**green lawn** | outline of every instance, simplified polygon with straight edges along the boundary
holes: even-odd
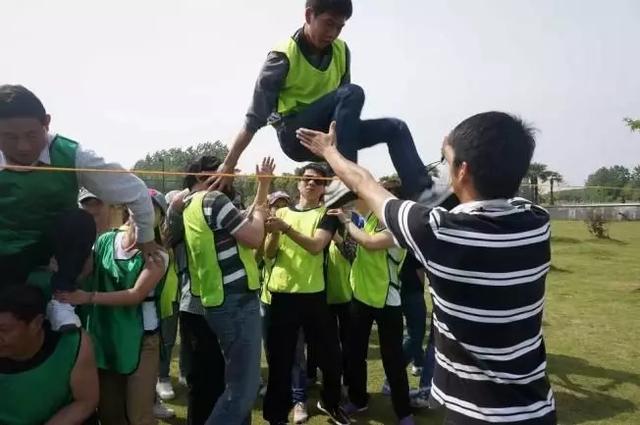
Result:
[[[610,228],[611,240],[598,240],[591,237],[582,222],[554,222],[553,227],[553,269],[548,278],[546,311],[544,324],[550,376],[556,394],[560,423],[568,425],[585,424],[640,425],[640,223],[615,223]],[[380,394],[382,369],[375,331],[371,340],[369,383],[371,398],[370,408],[366,415],[359,416],[357,423],[373,425],[388,425],[396,423],[389,399]],[[177,386],[178,398],[173,405],[179,417],[168,424],[185,424],[184,389]],[[314,406],[318,389],[312,389],[310,397],[311,425],[327,424],[326,418],[318,414]],[[416,424],[441,424],[442,415],[432,412],[418,412]],[[254,411],[254,424],[263,424],[259,403]],[[416,377],[410,380],[415,386]]]

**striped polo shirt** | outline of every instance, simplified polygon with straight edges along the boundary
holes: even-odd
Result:
[[[427,270],[434,307],[433,320],[435,334],[436,362],[430,397],[447,409],[446,423],[459,425],[492,423],[530,425],[556,424],[554,397],[546,373],[546,353],[541,329],[545,289],[545,278],[550,266],[550,224],[548,212],[521,198],[512,200],[494,200],[465,203],[449,211],[442,208],[430,209],[412,202],[390,199],[385,203],[383,220],[400,246],[409,249]]]

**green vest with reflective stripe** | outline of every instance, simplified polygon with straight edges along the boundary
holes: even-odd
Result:
[[[175,257],[172,250],[169,253],[169,264],[164,282],[164,284],[160,298],[160,318],[163,319],[173,316],[175,312],[174,309],[174,305],[178,299],[178,274],[177,276]]]
[[[313,255],[296,243],[283,233],[279,238],[279,246],[267,285],[267,289],[271,292],[296,293],[315,293],[322,292],[325,288],[325,283],[323,270],[324,260],[324,252]],[[290,208],[282,208],[277,211],[276,215],[291,226],[295,230],[309,237],[313,237],[318,225],[325,214],[326,208],[319,207],[314,209],[303,211],[297,211]]]
[[[342,40],[336,39],[332,44],[332,57],[331,62],[327,69],[323,71],[316,68],[307,61],[294,38],[290,38],[277,46],[273,51],[285,54],[289,63],[289,69],[284,83],[279,94],[277,112],[284,116],[298,112],[325,95],[337,89],[340,85],[341,81],[347,70],[346,44]]]
[[[210,228],[205,218],[203,210],[203,201],[207,191],[202,191],[193,195],[189,204],[185,209],[183,213],[186,246],[192,293],[201,298],[202,304],[206,307],[216,307],[222,305],[224,301],[223,274],[218,262],[218,255],[215,248],[214,232]],[[258,269],[253,250],[243,246],[238,242],[236,243],[239,256],[243,264],[247,277],[249,290],[257,290],[260,286]]]
[[[393,257],[388,249],[378,250],[369,250],[359,245],[357,248],[356,255],[351,271],[350,280],[354,293],[354,297],[361,302],[375,308],[382,308],[385,306],[390,285],[396,286],[399,290],[399,281],[398,276],[400,267],[406,255],[406,250],[397,250],[401,253],[398,259]],[[379,220],[374,214],[370,214],[367,219],[365,224],[364,231],[371,236],[380,231],[378,228]]]
[[[270,277],[274,261],[273,259],[264,258],[263,262],[263,266],[261,272],[261,280],[262,284],[261,289],[260,299],[262,303],[269,305],[271,304],[271,293],[267,290],[266,285]]]
[[[86,310],[85,327],[93,338],[96,361],[98,368],[122,374],[129,374],[137,370],[144,333],[144,328],[142,304],[130,306],[89,305]],[[116,236],[121,230],[112,230],[101,235],[96,242],[94,249],[94,266],[93,275],[83,284],[88,291],[107,292],[113,292],[132,289],[144,267],[144,260],[140,251],[128,260],[115,259],[115,250]],[[162,290],[162,281],[156,286],[155,295],[152,299],[156,301]]]
[[[350,279],[351,263],[342,255],[335,242],[332,241],[329,247],[327,262],[327,300],[328,304],[340,304],[349,302],[352,298],[352,291],[350,283]]]
[[[73,401],[72,391],[70,387],[70,378],[78,356],[81,340],[80,330],[61,334],[53,353],[45,360],[32,369],[23,372],[7,374],[0,373],[0,425],[41,425],[45,423],[61,410]]]
[[[64,171],[15,171],[1,168],[0,173],[0,256],[24,252],[29,249],[29,254],[33,259],[34,265],[47,264],[51,253],[50,243],[46,236],[51,230],[56,219],[62,211],[77,207],[78,186],[76,173]],[[75,168],[77,143],[57,135],[50,144],[51,167]]]

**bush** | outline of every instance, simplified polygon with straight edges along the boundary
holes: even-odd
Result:
[[[595,211],[591,211],[588,217],[585,221],[589,232],[594,236],[599,239],[609,239],[608,222],[602,214]]]

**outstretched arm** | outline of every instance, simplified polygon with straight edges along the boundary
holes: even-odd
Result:
[[[328,133],[321,132],[307,129],[298,129],[297,135],[302,145],[320,157],[324,157],[336,174],[344,183],[349,188],[361,199],[365,201],[368,206],[374,213],[378,217],[382,219],[385,201],[396,198],[392,194],[379,185],[369,171],[344,158],[337,149],[336,144],[335,122],[332,122]]]

